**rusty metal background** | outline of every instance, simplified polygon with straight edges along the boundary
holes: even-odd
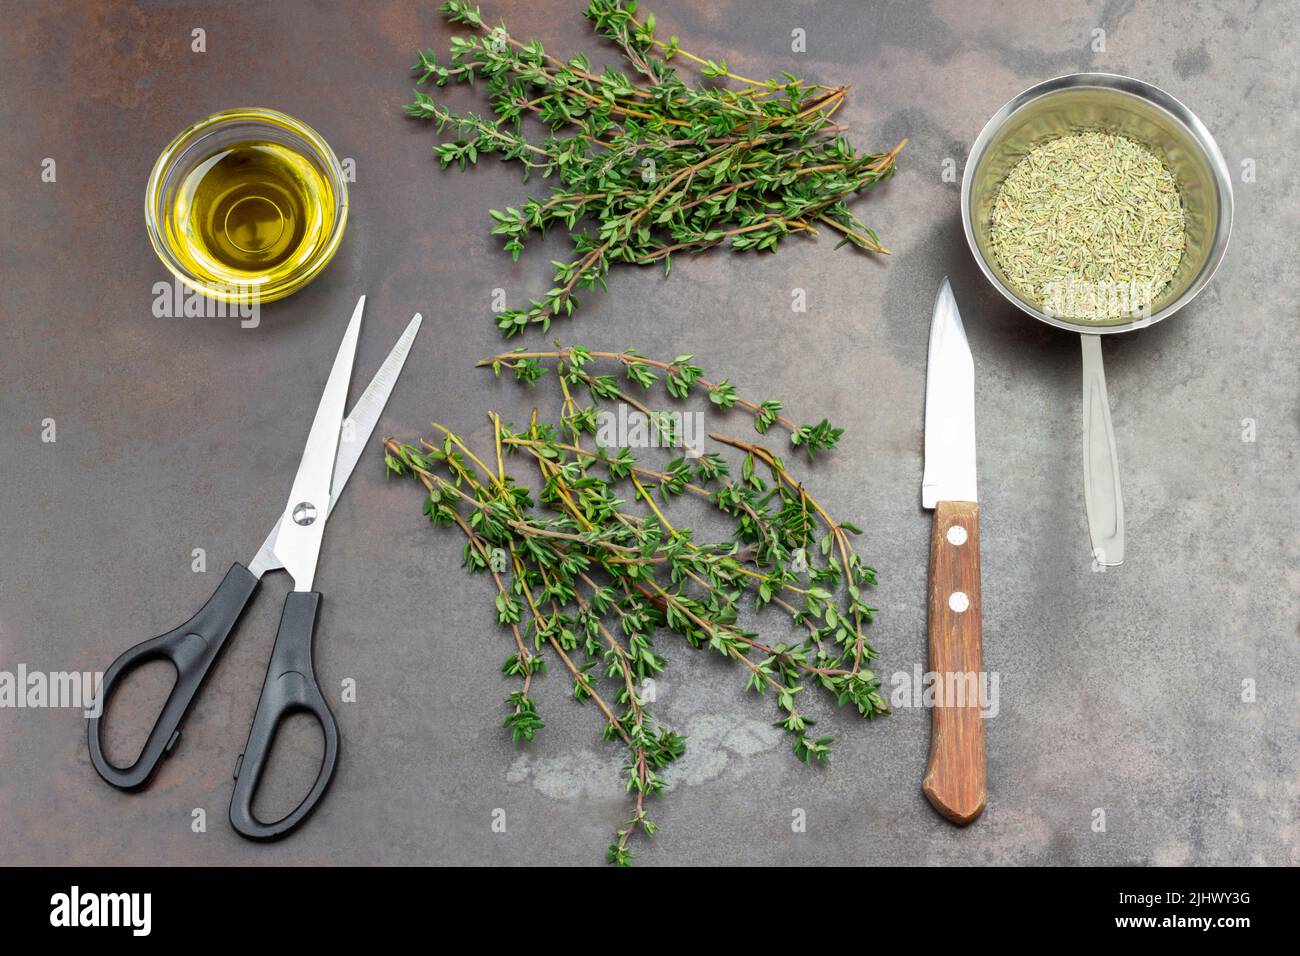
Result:
[[[897,178],[856,206],[895,254],[875,261],[817,240],[790,240],[777,256],[708,255],[676,263],[672,275],[626,270],[554,334],[592,347],[697,354],[699,365],[785,403],[801,421],[829,416],[848,428],[841,448],[810,470],[832,507],[866,527],[860,550],[881,572],[874,637],[885,679],[923,665],[928,514],[919,509],[926,330],[935,287],[951,274],[976,358],[987,666],[1001,675],[1000,714],[988,724],[990,807],[975,827],[956,832],[931,812],[920,792],[930,721],[915,707],[868,726],[820,701],[815,710],[838,743],[831,769],[803,768],[734,671],[660,636],[673,664],[659,686],[660,715],[692,739],[646,863],[1300,863],[1297,564],[1296,103],[1299,36],[1291,3],[701,3],[653,2],[661,29],[753,76],[787,69],[854,88],[841,115],[856,144],[881,148],[909,136]],[[5,3],[0,52],[0,670],[98,670],[131,643],[174,626],[204,601],[231,560],[248,560],[283,499],[324,373],[356,295],[371,296],[356,379],[367,377],[416,309],[427,321],[378,432],[415,438],[433,416],[483,441],[488,407],[522,420],[533,397],[471,366],[502,347],[489,313],[494,288],[515,304],[547,288],[549,249],[533,249],[513,266],[490,238],[486,211],[545,188],[492,161],[466,173],[436,171],[432,130],[401,115],[416,47],[446,48],[449,32],[431,3]],[[377,449],[361,463],[327,535],[317,579],[326,596],[316,646],[322,684],[356,680],[358,702],[336,706],[345,748],[332,792],[304,831],[273,847],[238,840],[224,820],[234,759],[245,739],[279,610],[280,581],[250,614],[189,719],[179,749],[147,793],[127,797],[100,783],[89,766],[79,712],[0,707],[0,863],[594,863],[626,813],[617,755],[555,674],[537,692],[548,726],[531,748],[517,748],[500,729],[505,638],[494,623],[489,592],[459,569],[460,541],[424,525],[415,489],[386,481]],[[1105,344],[1131,537],[1128,563],[1104,574],[1090,568],[1079,474],[1078,339],[1020,318],[980,280],[960,234],[957,187],[967,145],[997,106],[1035,80],[1087,67],[1135,74],[1168,89],[1196,110],[1218,138],[1238,181],[1236,236],[1214,286],[1176,320]],[[231,321],[153,317],[153,284],[168,278],[146,243],[141,205],[155,155],[184,124],[219,108],[252,104],[276,107],[311,123],[356,170],[348,232],[335,263],[307,290],[264,309],[256,330]],[[578,3],[484,3],[487,11],[560,53],[583,49],[613,59],[589,34]],[[145,727],[139,707],[119,715],[124,736]],[[305,765],[311,738],[302,735],[285,765]],[[806,289],[807,313],[792,313],[792,289]],[[807,53],[791,52],[793,29],[806,30]],[[791,833],[794,809],[806,810],[807,833]],[[193,548],[205,549],[207,573],[192,572]],[[206,31],[206,53],[191,51],[193,29]],[[42,442],[43,420],[55,420],[57,441]],[[486,106],[462,90],[451,101]]]

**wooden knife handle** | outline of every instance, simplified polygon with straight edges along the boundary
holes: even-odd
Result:
[[[935,676],[931,750],[922,790],[938,812],[955,824],[966,825],[978,817],[985,807],[987,797],[984,734],[978,690],[983,673],[978,518],[978,503],[939,501],[934,512],[929,583],[929,669]]]

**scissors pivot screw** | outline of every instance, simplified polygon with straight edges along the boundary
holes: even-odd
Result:
[[[302,526],[310,525],[316,520],[317,514],[317,509],[312,503],[303,501],[295,506],[292,513],[292,518],[295,523]]]

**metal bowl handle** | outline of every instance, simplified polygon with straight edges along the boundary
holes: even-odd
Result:
[[[1113,567],[1122,564],[1124,559],[1124,513],[1115,440],[1108,400],[1101,347],[1101,336],[1084,334],[1081,338],[1083,363],[1082,388],[1085,501],[1094,559],[1098,566]]]

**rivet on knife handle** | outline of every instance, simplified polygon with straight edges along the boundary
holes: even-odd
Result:
[[[983,719],[977,689],[983,671],[978,518],[978,503],[939,501],[935,508],[931,549],[929,608],[929,667],[936,682],[932,721],[931,752],[922,790],[942,816],[957,824],[969,824],[983,812],[987,797]]]

